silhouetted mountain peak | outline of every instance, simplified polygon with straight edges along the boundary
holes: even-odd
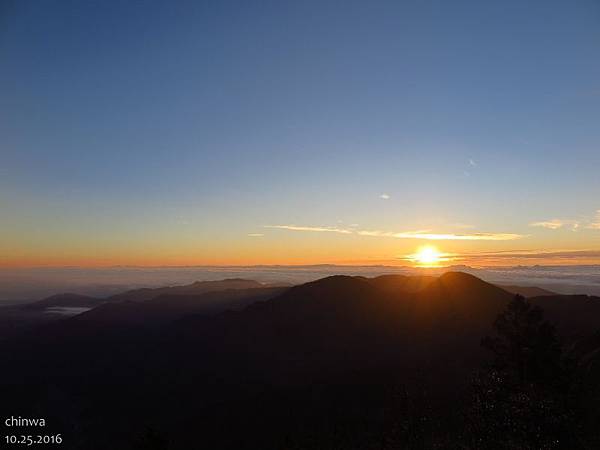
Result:
[[[512,299],[513,295],[472,275],[461,272],[447,272],[431,283],[424,289],[417,294],[416,314],[418,319],[429,326],[447,325],[454,322],[454,329],[479,329],[479,327],[489,327],[495,317],[506,305]]]
[[[507,297],[508,292],[471,274],[455,271],[445,273],[438,278],[436,282],[430,284],[431,288],[440,289],[447,294],[458,294],[472,296],[503,297]]]
[[[408,276],[397,274],[392,274],[388,275],[382,275],[368,280],[375,286],[387,292],[398,292],[415,293],[420,291],[432,282],[436,280],[436,277],[432,276]]]
[[[486,283],[479,278],[475,276],[465,272],[459,271],[448,271],[443,274],[438,278],[440,282],[445,284],[452,283],[474,283],[481,282]]]

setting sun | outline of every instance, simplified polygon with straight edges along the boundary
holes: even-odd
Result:
[[[443,260],[442,255],[435,246],[428,245],[419,248],[417,252],[414,256],[414,261],[423,266],[431,266],[436,264]]]

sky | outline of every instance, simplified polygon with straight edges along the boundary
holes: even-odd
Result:
[[[53,266],[303,264],[411,264],[419,246],[433,245],[452,262],[480,265],[600,264],[600,4],[596,1],[306,1],[240,2],[218,1],[110,2],[32,1],[0,2],[0,267]]]

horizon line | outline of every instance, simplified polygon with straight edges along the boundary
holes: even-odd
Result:
[[[26,266],[8,266],[0,265],[0,270],[54,269],[125,269],[129,268],[134,269],[167,269],[200,268],[217,268],[221,269],[234,268],[297,268],[340,267],[361,267],[365,268],[387,267],[397,269],[408,269],[412,270],[417,269],[440,269],[456,267],[464,267],[474,269],[483,268],[520,268],[525,267],[529,268],[540,267],[600,267],[600,263],[564,264],[507,264],[481,265],[461,264],[439,265],[426,266],[414,265],[373,264],[335,263],[314,263],[312,264],[259,264],[247,265],[239,264],[235,265],[231,264],[197,265],[92,265],[48,265]]]

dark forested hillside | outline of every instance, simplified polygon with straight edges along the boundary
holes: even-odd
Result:
[[[392,276],[374,278],[334,276],[290,288],[266,288],[242,282],[234,288],[190,294],[186,291],[150,296],[146,293],[112,301],[89,312],[36,329],[2,345],[1,397],[8,410],[24,416],[45,415],[53,429],[65,435],[64,448],[280,449],[485,448],[466,438],[471,421],[473,381],[477,374],[487,373],[492,354],[480,345],[483,337],[496,334],[495,321],[512,303],[515,295],[470,275],[453,271],[437,278]],[[595,359],[594,332],[600,330],[600,299],[591,297],[550,296],[533,298],[530,305],[544,309],[544,319],[557,324],[557,343],[567,356],[570,349],[579,348],[579,356],[573,352],[573,368],[589,374]],[[580,420],[582,438],[590,440],[595,420],[590,413]],[[544,392],[526,390],[527,394],[545,401]],[[582,408],[569,407],[568,411],[585,411],[584,401],[572,400]],[[587,389],[593,391],[593,379],[586,377]],[[494,385],[492,390],[503,393],[509,388]],[[490,383],[489,375],[479,375],[482,383]]]

